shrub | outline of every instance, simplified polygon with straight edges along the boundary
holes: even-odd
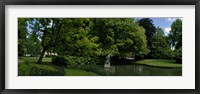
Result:
[[[52,58],[52,63],[56,65],[62,65],[67,66],[67,61],[65,57],[61,56],[57,56]]]
[[[178,48],[180,49],[175,50],[175,55],[176,57],[175,58],[177,63],[182,63],[182,48]]]
[[[68,65],[74,65],[79,64],[77,65],[91,64],[96,64],[98,61],[99,60],[95,57],[85,57],[71,56],[66,56],[66,58]]]

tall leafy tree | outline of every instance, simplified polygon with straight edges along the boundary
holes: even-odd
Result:
[[[42,63],[42,60],[45,52],[49,49],[53,47],[55,47],[60,44],[61,44],[65,37],[65,34],[66,30],[62,27],[64,27],[68,24],[67,23],[66,19],[62,18],[34,18],[29,21],[30,27],[32,29],[35,31],[38,31],[36,32],[40,37],[41,41],[42,51],[38,61],[38,63]]]
[[[138,54],[139,55],[143,55],[147,53],[148,53],[146,42],[146,37],[144,33],[144,29],[134,22],[134,19],[120,18],[96,18],[92,19],[93,23],[92,28],[92,32],[95,36],[99,37],[98,43],[102,49],[102,55],[106,55],[110,54],[113,56],[119,55],[121,57],[130,57]]]
[[[31,55],[29,56],[38,56],[41,52],[42,48],[41,50],[41,43],[39,39],[37,38],[39,38],[37,34],[35,34],[37,33],[32,31],[27,35],[26,42],[26,46],[25,44],[27,51],[27,53]]]
[[[89,33],[90,27],[89,29],[90,19],[88,18],[70,18],[72,19],[67,19],[68,21],[68,25],[63,28],[68,31],[64,34],[66,35],[65,37],[64,44],[57,46],[59,50],[58,52],[61,54],[74,56],[85,57],[89,57],[97,54],[99,45],[95,43],[98,39],[98,37],[92,36]]]
[[[164,35],[164,33],[162,29],[158,27],[156,29],[156,33],[153,35],[152,40],[153,40],[152,45],[151,53],[150,54],[149,53],[150,57],[154,58],[163,59],[171,59],[172,55],[172,50],[170,46],[170,44],[168,40],[168,37]]]
[[[125,19],[120,19],[120,20],[122,24],[116,27],[120,27],[119,31],[117,31],[119,32],[114,34],[117,35],[117,40],[116,44],[118,48],[119,54],[123,57],[135,57],[135,55],[139,55],[142,56],[148,53],[147,44],[145,33],[145,30],[136,23],[135,23],[134,19],[128,18],[123,18]]]
[[[182,63],[182,20],[178,19],[177,20],[173,22],[171,26],[171,30],[169,36],[171,45],[174,50],[175,56],[175,60],[176,58],[177,63]]]
[[[27,31],[27,19],[25,18],[18,18],[18,56],[24,56],[27,50],[26,49],[26,45],[25,47],[26,43]]]
[[[54,51],[58,53],[63,55],[80,56],[88,57],[94,54],[96,54],[96,52],[95,52],[98,47],[98,44],[94,43],[98,38],[98,37],[89,36],[88,33],[89,24],[90,20],[89,18],[33,18],[35,19],[30,19],[29,24],[30,24],[30,28],[35,32],[34,34],[38,35],[41,41],[42,51],[38,61],[38,63],[42,63],[42,60],[45,52],[48,51]]]
[[[182,48],[182,21],[179,19],[176,20],[176,21],[172,23],[171,28],[170,35],[169,33],[170,40],[172,47],[174,47],[176,49],[180,48],[181,46]]]
[[[145,29],[145,33],[147,42],[147,47],[150,51],[149,55],[151,53],[152,47],[152,42],[153,42],[152,38],[153,36],[156,32],[156,28],[153,23],[152,19],[148,18],[144,18],[142,19],[141,19],[138,21],[139,25],[143,27]]]
[[[119,24],[115,22],[117,21],[116,20],[111,18],[93,18],[92,21],[91,28],[91,32],[90,32],[93,36],[97,36],[98,37],[98,41],[96,42],[100,45],[101,51],[101,55],[107,55],[109,54],[114,55],[118,53],[117,50],[116,44],[115,46],[114,44],[115,40],[114,39],[114,28],[116,24]]]

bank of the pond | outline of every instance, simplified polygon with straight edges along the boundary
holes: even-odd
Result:
[[[101,76],[99,75],[104,76],[181,76],[182,74],[182,64],[176,64],[174,60],[151,59],[146,59],[138,61],[133,61],[132,64],[128,65],[112,65],[111,63],[111,67],[107,68],[106,68],[102,65],[70,65],[67,67],[55,65],[51,63],[51,58],[44,58],[42,64],[37,64],[37,58],[32,57],[30,58],[20,58],[21,61],[18,62],[22,62],[18,64],[18,75],[21,76]]]
[[[72,69],[66,68],[65,71],[65,76],[98,76],[98,74],[92,72],[88,72],[83,70]]]
[[[160,67],[175,68],[181,68],[182,66],[182,64],[178,64],[174,61],[176,60],[171,60],[157,59],[146,59],[142,60],[136,61],[136,64],[140,64],[149,66]]]

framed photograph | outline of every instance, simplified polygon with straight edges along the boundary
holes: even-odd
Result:
[[[97,0],[47,0],[34,1],[16,0],[10,0],[6,1],[1,1],[1,17],[0,22],[1,36],[0,40],[1,46],[0,53],[1,66],[0,78],[1,76],[0,85],[2,94],[44,94],[48,93],[57,94],[77,94],[81,93],[98,94],[103,93],[108,94],[112,93],[121,94],[194,94],[199,94],[199,50],[199,18],[200,4],[199,0],[165,0],[161,1],[157,0],[124,0],[126,1],[114,0],[103,1]]]

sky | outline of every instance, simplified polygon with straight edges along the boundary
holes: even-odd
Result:
[[[153,23],[155,27],[159,27],[163,29],[165,35],[168,35],[170,30],[171,30],[171,24],[177,19],[181,19],[182,21],[182,18],[178,17],[180,18],[176,17],[169,17],[171,18],[167,17],[161,17],[155,18],[156,17],[152,18],[149,18],[153,20]],[[140,18],[135,18],[138,19],[142,19]]]

